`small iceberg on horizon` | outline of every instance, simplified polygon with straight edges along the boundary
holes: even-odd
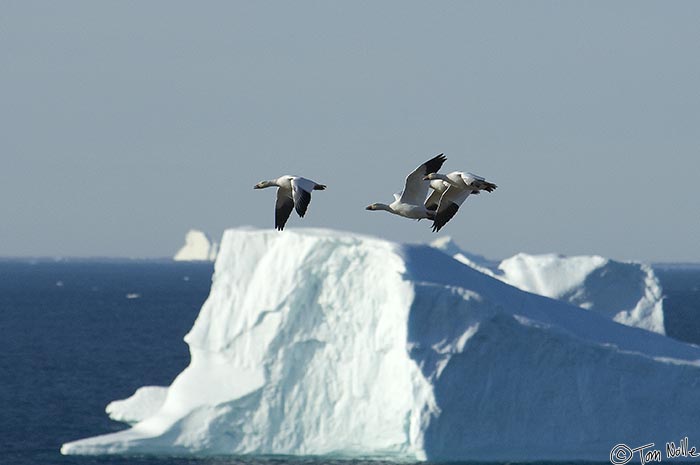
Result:
[[[172,259],[176,261],[215,261],[218,251],[218,243],[210,239],[203,231],[192,229],[187,232],[185,239],[185,244],[178,251]]]

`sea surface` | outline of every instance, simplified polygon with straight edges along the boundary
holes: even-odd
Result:
[[[384,462],[352,461],[331,461],[326,459],[221,457],[191,458],[137,456],[124,457],[112,456],[85,457],[60,455],[60,446],[68,441],[124,429],[125,425],[110,420],[103,410],[110,401],[125,398],[143,385],[168,385],[189,363],[189,353],[183,338],[192,325],[209,291],[213,269],[210,263],[179,263],[170,261],[50,260],[0,260],[0,465],[128,465],[213,465],[236,464],[256,465],[341,464],[380,464]],[[666,295],[665,307],[667,334],[682,340],[700,344],[700,267],[665,266],[656,270]]]

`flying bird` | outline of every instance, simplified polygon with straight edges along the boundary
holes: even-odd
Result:
[[[443,154],[439,154],[418,167],[406,177],[403,191],[399,194],[394,194],[395,201],[388,205],[380,203],[374,203],[366,207],[366,210],[383,210],[406,218],[419,219],[426,218],[431,219],[435,219],[435,212],[426,208],[424,203],[429,189],[429,183],[426,177],[431,174],[436,173],[447,159]]]
[[[483,190],[489,192],[493,192],[497,187],[496,185],[475,174],[455,171],[447,174],[431,173],[425,176],[424,180],[430,181],[430,187],[434,190],[425,202],[426,209],[435,210],[435,215],[433,225],[433,231],[437,232],[448,222],[454,217],[462,203],[472,194],[477,195]]]
[[[426,200],[424,204],[427,210],[436,211],[439,205],[440,199],[450,185],[449,183],[440,179],[434,179],[430,181],[429,186],[432,191]]]
[[[282,231],[293,209],[303,218],[306,212],[311,199],[311,192],[314,190],[325,190],[326,186],[302,177],[286,175],[273,180],[262,181],[255,185],[253,189],[262,189],[270,187],[278,187],[275,209],[275,229]]]
[[[426,198],[425,206],[430,210],[436,210],[441,197],[450,186],[460,189],[468,190],[473,195],[479,194],[482,189],[491,192],[498,187],[495,184],[488,182],[483,178],[471,173],[457,172],[453,172],[446,175],[435,173],[430,174],[423,179],[430,181],[429,187],[434,191]]]

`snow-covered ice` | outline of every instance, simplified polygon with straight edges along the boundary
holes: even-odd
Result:
[[[614,444],[660,444],[686,436],[700,438],[698,387],[700,383],[700,349],[648,331],[619,324],[604,315],[522,290],[464,264],[429,245],[403,245],[367,237],[322,230],[257,231],[231,229],[224,234],[210,294],[186,340],[190,347],[191,363],[164,392],[164,400],[154,413],[149,410],[160,401],[146,401],[143,411],[127,415],[133,420],[143,419],[128,430],[67,443],[61,448],[64,454],[137,453],[194,454],[272,454],[443,460],[495,460],[580,459],[606,461]],[[137,408],[139,393],[117,409]]]
[[[652,267],[646,264],[631,262],[621,262],[598,256],[565,256],[554,254],[533,255],[521,253],[500,262],[491,261],[461,250],[448,236],[433,241],[432,245],[471,267],[520,289],[566,302],[605,315],[618,322],[665,335],[662,289]]]
[[[138,389],[130,398],[112,401],[106,406],[106,412],[109,416],[113,420],[130,424],[134,424],[139,422],[144,419],[149,417],[157,412],[163,404],[168,391],[168,387],[158,386],[146,386]]]
[[[215,261],[218,251],[218,245],[215,241],[211,241],[207,235],[201,231],[192,229],[187,232],[184,245],[175,255],[173,259],[176,261]]]

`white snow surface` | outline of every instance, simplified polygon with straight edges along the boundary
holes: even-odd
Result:
[[[106,412],[109,416],[113,420],[130,424],[134,424],[154,414],[160,409],[163,404],[168,391],[168,387],[158,386],[147,386],[139,388],[130,398],[112,401],[106,406]]]
[[[598,256],[566,256],[555,254],[532,255],[521,253],[500,262],[490,261],[482,257],[462,251],[448,236],[433,241],[432,245],[468,266],[520,289],[566,302],[604,315],[620,323],[664,334],[663,291],[651,265],[633,262],[621,262]]]
[[[191,229],[187,233],[185,237],[185,245],[177,252],[173,258],[176,261],[215,261],[218,251],[218,245],[215,241],[211,241],[205,233],[199,230]]]
[[[700,349],[639,328],[621,325],[604,316],[516,288],[476,270],[427,245],[403,245],[357,235],[318,230],[259,231],[234,229],[226,231],[216,263],[211,292],[186,340],[191,350],[191,364],[171,383],[161,407],[128,430],[63,444],[62,454],[147,453],[180,454],[271,454],[433,460],[607,460],[615,443],[637,445],[700,437],[700,400],[696,394],[700,383]]]

